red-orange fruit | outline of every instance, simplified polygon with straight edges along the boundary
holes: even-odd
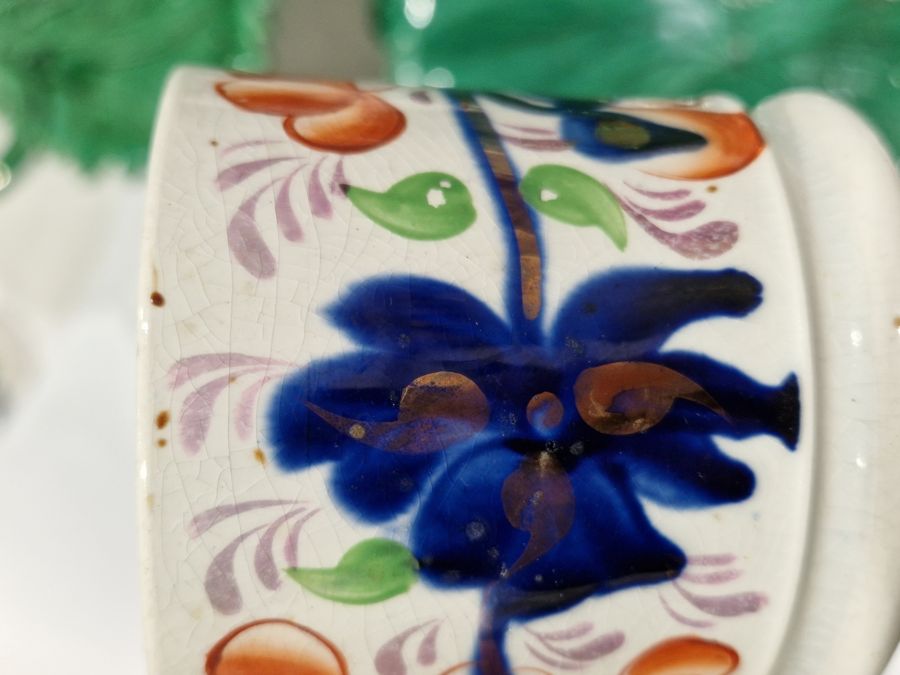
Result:
[[[614,110],[657,123],[696,133],[704,137],[708,142],[696,150],[679,152],[652,158],[640,164],[641,170],[649,174],[680,180],[706,180],[728,176],[746,167],[761,154],[765,147],[765,141],[749,116],[743,113],[724,113],[680,107],[665,108],[612,108]]]
[[[643,653],[623,670],[621,675],[728,675],[736,670],[740,663],[740,656],[734,649],[727,645],[694,637],[681,637],[658,643]]]
[[[404,114],[396,108],[376,96],[364,93],[348,106],[337,111],[311,116],[293,116],[285,119],[284,128],[288,136],[308,146],[316,149],[341,153],[351,153],[369,150],[389,142],[398,136],[405,128],[406,122]]]
[[[336,111],[348,106],[362,94],[355,86],[349,83],[242,78],[215,84],[216,91],[227,100],[236,106],[252,112],[282,116],[292,116],[315,115]]]
[[[225,635],[210,651],[207,656],[205,671],[207,675],[347,675],[348,671],[343,655],[329,640],[310,628],[283,619],[268,619],[245,624]]]

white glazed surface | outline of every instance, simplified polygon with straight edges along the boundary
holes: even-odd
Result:
[[[897,390],[900,281],[894,256],[900,245],[900,189],[893,161],[875,133],[852,110],[818,93],[797,93],[773,99],[761,105],[755,115],[775,153],[792,198],[811,301],[817,394],[816,412],[817,454],[814,509],[810,523],[811,539],[794,620],[777,673],[873,673],[882,670],[900,631],[900,578],[897,574],[900,516],[897,488],[898,408]]]
[[[619,673],[640,651],[666,638],[690,634],[731,645],[741,654],[740,674],[873,673],[883,666],[895,638],[897,587],[889,564],[896,539],[890,488],[898,469],[885,449],[891,431],[888,356],[895,347],[897,304],[887,296],[893,238],[883,232],[900,214],[892,168],[861,122],[827,98],[778,98],[757,113],[770,145],[749,167],[729,177],[689,184],[699,191],[714,182],[703,219],[728,219],[740,224],[740,242],[720,258],[687,261],[631,225],[628,249],[622,254],[598,230],[541,223],[545,260],[545,321],[552,317],[569,291],[587,276],[612,266],[637,265],[713,270],[731,267],[749,271],[764,285],[764,304],[748,317],[711,319],[681,328],[664,348],[701,351],[773,387],[791,370],[800,378],[803,415],[799,446],[791,453],[770,436],[715,440],[726,453],[747,463],[756,474],[757,492],[745,502],[686,512],[644,505],[652,524],[692,555],[734,554],[742,575],[727,591],[760,593],[767,599],[761,610],[688,628],[665,613],[660,596],[683,613],[696,613],[668,584],[641,587],[587,600],[572,609],[527,623],[528,630],[549,632],[586,620],[625,634],[625,645],[584,672]],[[502,314],[503,238],[487,191],[449,108],[442,101],[419,109],[400,89],[379,94],[405,111],[409,128],[396,142],[345,163],[347,181],[380,191],[415,171],[438,170],[458,176],[471,190],[479,215],[472,228],[450,241],[425,242],[402,240],[353,210],[349,202],[337,200],[331,220],[306,218],[302,242],[280,240],[271,209],[259,211],[259,228],[278,261],[274,279],[255,279],[233,261],[225,226],[247,196],[267,183],[269,169],[222,193],[214,182],[224,168],[222,148],[260,138],[269,140],[250,159],[279,155],[308,156],[308,147],[283,143],[280,119],[241,111],[216,95],[213,86],[227,74],[183,69],[171,81],[159,120],[152,164],[142,271],[139,441],[142,457],[142,532],[150,672],[168,675],[202,673],[207,651],[227,632],[248,621],[273,617],[293,620],[326,635],[346,656],[351,673],[371,673],[377,650],[398,633],[436,616],[445,616],[434,664],[413,672],[435,675],[470,657],[477,627],[478,592],[443,592],[420,583],[405,595],[364,607],[341,606],[311,594],[284,577],[273,591],[253,575],[253,538],[239,549],[234,570],[243,605],[233,615],[216,611],[203,587],[214,556],[241,534],[272,521],[252,511],[191,537],[190,519],[209,508],[249,500],[309,500],[323,509],[300,533],[300,557],[304,567],[331,567],[353,543],[378,535],[404,540],[410,525],[403,517],[384,527],[363,526],[332,504],[326,481],[330,465],[290,474],[254,452],[270,453],[262,419],[271,389],[263,389],[251,437],[241,438],[232,425],[234,398],[222,398],[198,453],[187,452],[179,436],[179,411],[191,389],[173,392],[167,375],[180,358],[229,351],[303,364],[351,349],[347,339],[326,322],[319,311],[355,281],[392,271],[430,276],[459,285]],[[577,156],[506,148],[520,175],[531,164],[557,161],[585,171],[612,187],[636,182],[646,189],[669,189],[673,182]],[[516,625],[506,640],[511,662],[518,666],[540,666],[529,653],[530,633]],[[861,170],[852,176],[833,173],[842,147],[820,142],[849,126],[844,151]],[[489,115],[523,126],[535,123],[531,114],[484,105]],[[159,430],[155,422],[160,411],[170,411],[171,423]],[[840,209],[856,216],[864,231],[850,228]],[[151,292],[163,293],[163,308],[149,302]]]

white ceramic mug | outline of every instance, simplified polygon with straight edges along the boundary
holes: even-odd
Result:
[[[162,106],[153,154],[142,276],[140,431],[146,609],[152,674],[237,673],[534,673],[875,674],[887,661],[898,627],[900,515],[895,507],[898,319],[898,181],[888,154],[865,122],[841,104],[814,92],[779,95],[748,115],[731,98],[593,103],[264,78],[188,68],[173,76]]]

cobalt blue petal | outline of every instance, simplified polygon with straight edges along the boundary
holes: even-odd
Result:
[[[620,467],[585,458],[568,473],[573,488],[575,516],[571,530],[551,550],[515,574],[493,592],[507,615],[528,616],[557,611],[592,594],[606,594],[632,585],[656,583],[676,577],[686,563],[683,552],[654,529],[634,495],[627,475]],[[503,483],[520,465],[524,457],[504,447],[483,447],[452,465],[443,473],[421,506],[412,531],[412,550],[420,563],[423,576],[433,584],[451,586],[474,585],[499,580],[503,570],[512,567],[526,546],[530,535],[513,527],[506,518],[501,497]]]
[[[581,114],[569,114],[563,117],[560,136],[574,145],[576,150],[589,156],[611,161],[624,161],[642,159],[659,154],[697,149],[707,144],[707,140],[701,135],[675,127],[655,123],[632,115],[607,110]]]
[[[436,466],[447,461],[440,452],[412,455],[386,451],[353,443],[345,446],[343,457],[335,466],[331,476],[332,496],[344,507],[363,521],[376,523],[390,520],[404,511],[418,499],[419,492],[427,480],[428,475]]]
[[[620,438],[614,454],[603,459],[622,468],[629,476],[634,489],[638,494],[662,505],[674,508],[699,508],[743,501],[752,495],[755,487],[755,475],[747,465],[724,454],[708,436],[688,433],[650,433]]]
[[[346,356],[314,362],[307,367],[285,378],[279,385],[269,406],[266,435],[275,452],[275,461],[283,470],[299,470],[326,461],[340,460],[348,452],[361,452],[367,448],[336,429],[310,410],[306,403],[312,403],[334,414],[367,421],[387,421],[396,419],[398,403],[403,389],[417,377],[443,369],[441,364],[425,360],[413,361],[371,352],[357,352]]]
[[[433,358],[454,358],[454,352],[463,350],[467,359],[491,356],[498,346],[509,345],[512,341],[508,327],[495,313],[482,302],[458,287],[428,278],[403,276],[375,278],[356,284],[339,300],[326,310],[328,318],[357,343],[372,348],[413,357],[424,355]]]
[[[472,451],[452,464],[441,474],[419,508],[411,533],[411,550],[419,562],[423,575],[434,583],[452,586],[482,584],[498,579],[505,565],[511,564],[528,542],[528,533],[513,528],[506,518],[500,494],[503,483],[521,464],[523,456],[513,451],[499,446],[476,446]]]
[[[689,431],[696,434],[719,434],[735,438],[742,438],[763,433],[779,438],[790,449],[796,449],[800,425],[800,405],[798,379],[794,374],[787,376],[783,382],[773,387],[763,385],[736,369],[704,356],[687,352],[672,352],[656,355],[650,360],[678,371],[700,385],[715,399],[728,415],[726,419],[699,405],[679,400],[666,417],[656,428],[661,431]]]
[[[761,303],[761,284],[749,274],[732,269],[717,271],[682,271],[647,268],[625,268],[596,276],[583,283],[572,292],[558,313],[550,337],[551,344],[571,363],[593,364],[606,361],[637,360],[660,347],[674,332],[692,322],[718,316],[745,316]]]

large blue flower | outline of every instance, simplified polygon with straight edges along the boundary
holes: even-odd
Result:
[[[754,492],[754,475],[747,465],[720,452],[712,438],[772,434],[792,448],[796,444],[799,412],[796,377],[790,376],[777,388],[761,385],[738,371],[699,354],[662,350],[665,341],[683,325],[712,316],[744,316],[760,303],[760,286],[754,278],[739,271],[691,272],[631,268],[598,275],[573,292],[542,339],[525,341],[486,305],[458,287],[423,278],[376,278],[356,285],[327,310],[332,323],[359,344],[359,351],[311,364],[283,382],[270,411],[270,435],[280,467],[296,471],[324,462],[336,463],[330,479],[335,500],[364,521],[382,522],[414,510],[409,542],[425,577],[438,586],[489,586],[507,618],[554,612],[587,596],[678,576],[686,561],[681,549],[652,526],[639,498],[682,510],[742,501]],[[612,385],[615,400],[603,410],[602,393]]]
[[[461,288],[431,279],[406,276],[371,278],[351,288],[325,312],[333,325],[359,345],[356,351],[313,363],[284,380],[270,407],[269,437],[283,470],[301,470],[326,462],[335,464],[330,477],[333,499],[363,521],[379,523],[410,513],[409,545],[425,579],[439,587],[483,587],[483,606],[475,666],[482,675],[510,672],[501,646],[508,622],[561,610],[587,597],[674,578],[685,567],[685,552],[655,528],[645,514],[641,499],[679,510],[738,502],[752,495],[756,480],[749,466],[720,452],[712,437],[769,434],[794,449],[799,427],[798,385],[792,374],[777,386],[765,386],[731,367],[697,353],[664,350],[665,342],[684,325],[715,316],[744,317],[761,303],[761,286],[752,276],[733,269],[699,272],[622,267],[593,277],[571,292],[547,329],[543,316],[543,266],[539,227],[519,193],[514,170],[489,120],[472,97],[460,96],[456,101],[459,124],[494,196],[508,248],[503,318]]]

